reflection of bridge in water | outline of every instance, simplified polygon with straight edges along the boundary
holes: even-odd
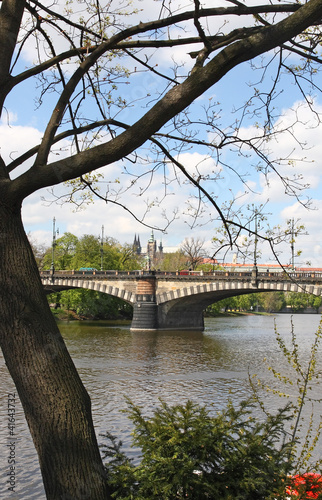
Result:
[[[83,288],[105,293],[123,300],[131,304],[133,308],[132,330],[178,329],[191,330],[203,330],[204,326],[203,317],[203,311],[209,305],[225,298],[244,294],[275,291],[292,292],[304,292],[322,296],[322,272],[292,272],[288,274],[280,272],[259,272],[255,267],[251,272],[239,271],[216,271],[209,273],[200,273],[184,271],[178,272],[132,271],[54,271],[41,271],[41,279],[47,293],[74,288]]]

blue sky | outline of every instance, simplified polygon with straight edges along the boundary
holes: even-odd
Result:
[[[222,179],[208,184],[210,189],[218,195],[218,201],[225,201],[234,194],[240,196],[240,202],[258,205],[268,200],[267,209],[271,225],[284,224],[287,219],[293,217],[305,225],[308,234],[297,239],[295,247],[303,251],[298,263],[302,265],[309,260],[313,266],[322,267],[321,186],[321,176],[319,164],[322,153],[320,144],[321,127],[314,122],[314,117],[304,105],[303,98],[287,78],[275,103],[276,108],[283,111],[284,116],[280,122],[281,126],[292,125],[296,113],[301,122],[291,128],[305,145],[305,151],[301,150],[290,133],[283,133],[278,141],[271,141],[270,147],[275,158],[287,156],[290,152],[298,161],[289,165],[285,164],[281,169],[285,176],[295,172],[303,172],[304,182],[311,184],[307,194],[312,198],[313,210],[308,211],[293,198],[285,194],[284,189],[277,176],[269,175],[270,187],[265,186],[263,175],[250,169],[251,159],[227,152],[224,159],[235,170],[252,172],[248,180],[250,190],[244,188],[228,168],[222,170]],[[52,234],[52,221],[54,216],[61,235],[67,230],[79,236],[83,234],[100,234],[102,225],[106,236],[110,236],[124,243],[132,243],[135,234],[139,235],[144,246],[151,232],[151,228],[140,225],[121,207],[98,201],[77,212],[70,204],[59,205],[43,199],[54,200],[47,190],[42,190],[26,199],[23,206],[23,218],[26,229],[38,243],[50,245]],[[44,130],[48,113],[52,108],[57,97],[54,93],[46,98],[42,107],[37,110],[33,97],[37,92],[35,81],[19,86],[6,103],[10,125],[4,114],[0,128],[3,158],[9,158],[38,143]],[[164,233],[154,230],[157,241],[162,240],[164,247],[169,250],[175,250],[185,238],[194,236],[204,239],[210,256],[213,250],[211,239],[215,232],[216,225],[213,221],[205,224],[209,215],[209,210],[197,226],[191,230],[188,219],[181,214],[188,211],[187,199],[191,190],[181,179],[181,183],[168,186],[169,194],[160,206],[153,206],[145,221],[155,227],[165,227],[162,210],[167,212],[169,219],[174,210],[178,210],[178,217]],[[218,121],[224,125],[231,122],[231,110],[246,101],[252,93],[248,83],[260,80],[260,73],[253,70],[249,64],[244,64],[234,70],[215,86],[192,107],[191,116],[198,122],[210,97],[213,101],[220,101],[220,117]],[[119,115],[119,120],[132,121],[144,112],[145,101],[141,99],[147,92],[151,93],[160,88],[158,80],[152,76],[138,73],[134,76],[132,84],[118,87],[134,105]],[[162,184],[163,180],[161,170],[156,175],[145,200],[131,192],[125,193],[122,200],[139,216],[144,214],[147,204],[163,197]],[[197,166],[207,171],[216,170],[216,158],[203,159],[206,151],[202,148],[194,148],[180,155],[180,159],[191,173]],[[103,190],[108,185],[104,182],[119,179],[123,183],[125,177],[120,163],[102,169],[106,179],[101,184]],[[155,54],[160,72],[172,64],[169,51],[162,56]],[[186,47],[170,53],[177,61],[191,64]],[[247,137],[254,129],[254,119],[244,122],[243,134]],[[27,47],[21,66],[31,64],[32,49]],[[285,245],[282,259],[285,263],[290,257],[289,245]],[[270,257],[267,248],[262,246],[262,260],[267,262]],[[322,113],[322,97],[317,97],[314,105]],[[56,196],[62,194],[63,189],[59,187],[55,189]],[[269,85],[275,73],[267,74]],[[151,5],[144,2],[138,2],[142,6]],[[208,140],[213,132],[208,131]],[[141,187],[147,182],[142,180]],[[322,79],[317,75],[318,83]],[[206,132],[199,132],[205,137]]]

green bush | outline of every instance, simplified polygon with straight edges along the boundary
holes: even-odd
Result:
[[[269,415],[261,422],[252,416],[253,403],[249,401],[243,402],[236,410],[230,403],[224,411],[212,417],[206,408],[188,401],[185,405],[168,406],[164,401],[150,419],[144,417],[140,408],[128,401],[128,407],[126,411],[134,425],[133,438],[133,445],[138,447],[142,455],[138,466],[121,451],[121,443],[109,434],[105,435],[109,443],[103,446],[103,452],[109,460],[106,465],[114,498],[126,500],[135,499],[140,500],[147,499],[170,500],[174,499],[253,500],[269,500],[277,497],[284,498],[286,478],[292,467],[292,443],[284,439],[284,422],[290,419],[289,407],[279,410],[276,415]]]

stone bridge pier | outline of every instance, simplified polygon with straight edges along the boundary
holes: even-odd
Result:
[[[154,330],[158,328],[158,306],[156,300],[156,276],[152,274],[148,276],[139,276],[137,279],[136,300],[133,306],[133,317],[131,326],[131,330]]]
[[[156,276],[152,274],[140,276],[137,279],[136,301],[133,304],[133,317],[131,327],[131,331],[142,330],[155,330],[157,329],[176,330],[180,329],[185,330],[204,330],[203,310],[214,300],[205,297],[187,296],[170,300],[168,296],[166,301],[162,303],[160,301],[161,295],[157,293],[161,283],[157,280]]]

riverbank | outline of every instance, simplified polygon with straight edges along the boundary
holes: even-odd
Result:
[[[220,312],[216,314],[205,314],[204,317],[207,318],[215,318],[234,317],[246,316],[263,315],[270,315],[271,313],[262,312],[242,311],[229,311],[225,312]]]
[[[107,317],[103,318],[92,315],[81,315],[72,310],[59,309],[52,308],[51,310],[55,318],[59,321],[102,321],[100,320],[109,321],[131,321],[131,316],[120,315],[117,317]],[[216,314],[205,314],[205,318],[218,317],[234,317],[256,315],[268,315],[272,314],[267,312],[261,311],[257,312],[253,311],[228,311],[224,312],[220,312]]]
[[[72,310],[68,310],[57,308],[51,308],[52,313],[57,321],[103,321],[101,320],[108,321],[131,321],[131,316],[123,315],[104,317],[99,317],[92,315],[86,315],[78,314]]]
[[[73,310],[57,309],[52,308],[51,310],[55,318],[59,321],[102,321],[100,320],[109,321],[131,321],[131,315],[122,315],[110,317],[97,317],[93,315],[82,315],[78,314]],[[215,318],[249,316],[269,316],[276,313],[281,314],[319,314],[316,310],[312,310],[312,308],[308,308],[308,310],[302,310],[294,311],[285,308],[284,310],[268,312],[264,311],[225,311],[219,312],[215,314],[205,314],[205,318]]]

